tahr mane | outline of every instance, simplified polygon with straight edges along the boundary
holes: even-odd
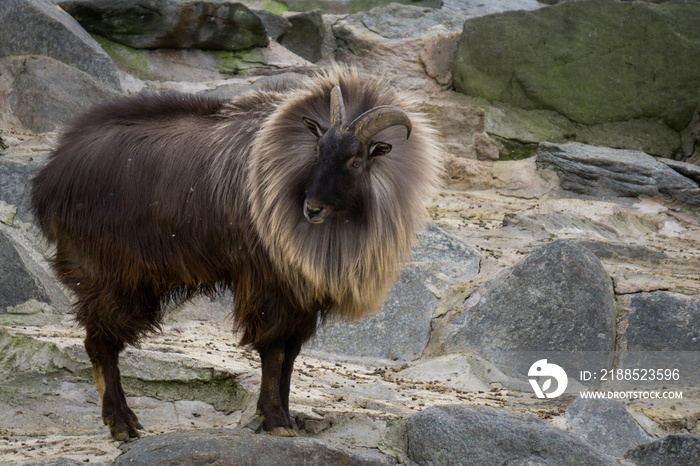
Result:
[[[252,147],[249,186],[251,213],[264,246],[276,265],[289,280],[299,300],[306,303],[331,301],[335,310],[345,317],[355,318],[368,311],[377,311],[384,299],[410,249],[414,233],[425,218],[425,200],[431,198],[438,175],[437,149],[434,130],[416,108],[416,103],[404,93],[393,89],[383,81],[361,77],[358,72],[336,69],[311,81],[306,91],[296,93],[276,109],[262,128]],[[388,128],[381,133],[382,140],[391,143],[395,150],[376,160],[363,182],[363,215],[361,219],[351,219],[340,215],[320,225],[309,224],[302,213],[303,188],[314,162],[315,138],[302,127],[302,118],[306,116],[330,125],[330,91],[337,84],[341,88],[347,114],[350,121],[369,109],[382,105],[393,105],[402,108],[410,116],[414,130],[406,141],[406,130],[401,127]]]

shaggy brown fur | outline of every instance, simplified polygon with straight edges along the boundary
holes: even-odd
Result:
[[[234,322],[242,332],[242,343],[252,345],[260,352],[263,370],[259,402],[264,429],[282,435],[291,434],[288,401],[292,365],[303,343],[315,333],[318,319],[334,313],[352,319],[379,308],[408,252],[415,232],[425,215],[424,200],[429,199],[437,181],[437,151],[434,132],[411,98],[380,80],[364,77],[353,70],[336,68],[309,80],[306,87],[287,92],[257,91],[228,102],[181,95],[137,96],[99,107],[76,120],[62,138],[46,167],[33,180],[32,205],[43,233],[57,246],[52,265],[61,281],[77,295],[77,320],[86,330],[86,348],[93,364],[105,422],[121,441],[138,434],[139,422],[127,405],[119,379],[118,354],[126,344],[133,344],[160,326],[163,303],[230,288],[234,295]],[[391,153],[369,159],[365,154],[361,173],[353,178],[360,193],[342,201],[353,207],[332,214],[322,223],[310,223],[303,214],[304,199],[311,180],[318,171],[318,138],[304,127],[303,118],[315,120],[320,127],[329,128],[331,90],[339,84],[349,121],[380,104],[403,108],[414,126],[409,139],[403,126],[388,127],[373,138],[393,145]]]

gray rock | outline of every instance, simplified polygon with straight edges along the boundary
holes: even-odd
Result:
[[[574,241],[560,240],[534,251],[521,261],[485,284],[472,295],[446,329],[445,350],[453,352],[476,351],[484,358],[494,363],[508,375],[520,377],[527,376],[530,366],[539,359],[556,356],[556,360],[549,361],[563,367],[570,375],[591,367],[610,367],[615,337],[615,304],[612,282],[599,260],[591,253]]]
[[[9,238],[0,230],[0,315],[5,313],[8,307],[18,306],[32,299],[42,302],[48,303],[49,299],[44,288],[37,278],[28,271],[14,246]]]
[[[97,103],[106,101],[120,95],[117,91],[88,74],[64,63],[45,56],[13,56],[0,59],[0,73],[10,79],[9,89],[0,85],[0,97],[6,96],[10,112],[25,128],[38,133],[52,131],[61,127],[77,114]]]
[[[572,430],[576,434],[601,451],[616,457],[622,457],[627,451],[640,445],[654,441],[652,437],[643,430],[622,402],[616,400],[598,399],[587,399],[579,398],[567,408],[565,415],[567,428]]]
[[[21,220],[27,220],[29,203],[29,189],[28,184],[30,179],[35,175],[45,162],[45,158],[37,153],[32,159],[7,156],[0,157],[0,200],[10,206],[15,207],[15,214],[14,219]]]
[[[48,0],[3,0],[0,10],[0,57],[9,56],[38,55],[50,57],[89,74],[100,82],[116,90],[121,89],[117,72],[111,59],[92,37],[69,15]]]
[[[292,11],[309,11],[319,9],[325,14],[340,14],[355,13],[367,10],[376,7],[386,5],[392,3],[406,4],[423,7],[440,8],[443,4],[443,0],[373,0],[368,2],[367,0],[279,0],[284,4]]]
[[[408,265],[403,271],[377,314],[365,317],[355,322],[334,321],[320,327],[310,346],[311,349],[359,357],[371,357],[398,360],[410,360],[419,358],[427,345],[430,334],[430,324],[438,299],[425,284],[425,278],[428,272],[424,267]]]
[[[481,255],[476,249],[451,236],[435,225],[431,223],[418,235],[417,242],[412,251],[411,263],[415,265],[422,265],[426,267],[433,273],[435,278],[441,276],[443,281],[447,278],[449,282],[460,277],[473,275],[478,273],[480,268]],[[428,276],[429,283],[438,287],[440,282]]]
[[[356,322],[332,322],[320,328],[310,347],[312,349],[361,357],[374,357],[388,359],[412,360],[420,357],[428,342],[430,335],[430,325],[438,299],[435,294],[442,286],[464,275],[476,274],[479,269],[480,255],[471,247],[447,235],[435,226],[431,226],[420,234],[411,262],[405,267],[378,314],[366,317]]]
[[[291,25],[281,36],[278,41],[284,47],[305,59],[311,62],[316,62],[322,58],[321,50],[325,34],[325,29],[321,13],[317,10],[309,12],[301,13],[288,16],[286,18]]]
[[[348,27],[372,32],[386,39],[392,39],[396,40],[414,38],[424,34],[429,29],[440,26],[450,29],[460,28],[464,22],[462,17],[437,10],[397,4],[396,3],[387,6],[379,7],[347,17],[344,24]]]
[[[662,291],[631,294],[625,297],[626,319],[625,332],[620,336],[626,350],[620,353],[620,367],[634,369],[663,370],[665,374],[660,380],[648,379],[636,382],[636,386],[659,388],[700,385],[700,297]],[[667,373],[675,370],[678,377],[669,377]]]
[[[666,158],[662,158],[658,160],[667,165],[682,175],[694,181],[700,185],[700,166],[695,164],[687,163],[671,159]]]
[[[606,194],[635,197],[642,195],[654,196],[662,194],[675,200],[693,205],[700,205],[700,185],[680,172],[681,168],[675,169],[651,156],[642,152],[590,146],[577,143],[561,144],[542,143],[538,149],[537,162],[539,167],[552,168],[557,172],[561,180],[561,188],[578,193],[598,196]],[[686,173],[694,173],[692,168],[687,168]]]
[[[59,417],[52,423],[58,432],[65,432],[66,424],[76,424],[79,432],[101,431],[99,419],[98,400],[92,399],[85,402],[69,398],[57,400],[52,393],[64,391],[63,384],[67,382],[79,385],[81,391],[88,390],[94,399],[97,395],[93,388],[92,367],[82,346],[58,346],[53,343],[5,333],[0,326],[0,374],[4,388],[0,393],[0,404],[16,408],[27,405],[27,399],[33,400],[32,409],[39,419],[47,413],[56,412],[65,413],[65,422]],[[121,355],[120,367],[123,385],[127,396],[152,397],[162,401],[173,402],[198,400],[211,405],[214,409],[227,413],[242,409],[250,399],[250,395],[231,374],[213,368],[197,360],[175,353],[160,353],[146,350],[128,349]],[[0,416],[0,429],[17,428],[28,433],[37,426],[13,425],[18,419],[4,419]]]
[[[536,0],[491,0],[487,2],[480,0],[445,0],[442,9],[447,12],[454,13],[470,17],[474,17],[488,15],[515,10],[534,10],[545,6]]]
[[[655,116],[677,131],[685,129],[692,118],[698,95],[700,49],[695,45],[700,39],[700,29],[696,20],[700,14],[700,2],[668,2],[657,5],[644,2],[617,2],[601,0],[582,2],[565,2],[555,6],[529,11],[511,12],[468,19],[455,56],[453,72],[456,90],[466,94],[503,102],[527,109],[554,110],[573,121],[589,125]]]
[[[658,266],[664,260],[669,258],[665,252],[654,250],[646,246],[622,243],[597,241],[593,240],[585,240],[578,243],[594,254],[600,259],[621,262],[625,262],[630,261],[647,263],[649,267]]]
[[[410,458],[418,464],[488,466],[497,464],[520,465],[562,465],[566,464],[589,465],[609,465],[618,464],[612,458],[601,453],[573,434],[556,428],[535,416],[482,406],[434,406],[410,417],[407,422],[408,452]]]
[[[700,464],[700,437],[689,435],[671,435],[663,439],[655,442],[640,446],[626,453],[625,458],[632,461],[641,466],[687,466]]]
[[[454,49],[461,32],[463,17],[438,10],[396,4],[393,4],[339,19],[333,24],[332,29],[337,45],[335,56],[336,60],[357,65],[362,68],[373,71],[379,70],[401,81],[403,85],[420,89],[431,87],[425,77],[432,78],[435,82],[431,89],[436,90],[451,87],[451,65]]]
[[[663,291],[636,294],[631,297],[631,306],[629,318],[629,324],[626,333],[628,351],[700,351],[700,297],[694,297]]]
[[[62,0],[60,5],[69,13],[89,32],[102,35],[112,40],[134,48],[194,48],[216,50],[240,50],[252,47],[263,47],[269,44],[268,35],[261,19],[241,3],[206,1],[150,0],[137,2],[126,0]]]
[[[229,429],[203,429],[195,431],[181,431],[164,434],[130,442],[121,447],[124,452],[115,462],[115,466],[130,465],[173,465],[186,464],[195,466],[200,465],[236,465],[275,466],[283,464],[326,465],[392,465],[397,463],[395,458],[372,450],[337,446],[324,441],[310,438],[290,438],[251,434]]]
[[[281,35],[285,33],[292,25],[287,19],[280,15],[265,10],[251,9],[262,21],[267,33],[272,39],[277,41]]]

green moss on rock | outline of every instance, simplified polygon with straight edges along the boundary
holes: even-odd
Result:
[[[245,75],[247,71],[253,68],[258,68],[266,65],[266,60],[262,51],[257,48],[239,52],[235,51],[217,51],[212,53],[216,60],[217,64],[217,69],[221,74],[236,75]]]
[[[633,119],[659,119],[673,130],[680,131],[688,125],[700,96],[700,46],[700,30],[697,19],[700,15],[700,2],[654,4],[641,2],[623,3],[606,0],[592,0],[585,2],[567,2],[533,11],[516,11],[470,19],[466,23],[455,55],[453,74],[456,89],[468,95],[477,96],[527,109],[552,110],[579,124],[597,125]]]
[[[93,33],[92,36],[112,59],[117,67],[143,80],[153,80],[158,79],[156,75],[151,69],[148,62],[148,58],[149,51],[136,49],[118,43]]]

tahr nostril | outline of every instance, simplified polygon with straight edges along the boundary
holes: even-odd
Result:
[[[315,223],[321,222],[325,216],[324,211],[326,210],[324,206],[319,206],[314,204],[306,203],[304,209],[304,213],[307,219],[312,222]]]
[[[323,209],[322,207],[316,207],[308,205],[307,206],[307,212],[312,215],[316,215],[320,213]]]

